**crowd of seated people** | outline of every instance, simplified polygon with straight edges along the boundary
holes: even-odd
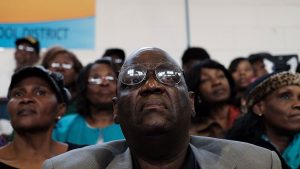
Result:
[[[129,169],[206,169],[265,169],[269,168],[276,169],[281,169],[280,161],[275,152],[253,145],[246,143],[208,137],[190,136],[189,131],[189,127],[191,120],[191,116],[195,114],[193,93],[189,92],[183,75],[182,70],[176,61],[165,51],[161,49],[153,47],[145,47],[139,49],[132,53],[124,63],[119,73],[117,85],[117,93],[113,100],[115,121],[119,123],[124,133],[126,140],[115,141],[99,145],[93,145],[68,152],[49,159],[44,164],[43,169],[58,169],[65,168],[80,169],[84,168],[95,169],[103,168],[112,169],[124,168]],[[210,75],[206,72],[205,76]],[[221,77],[226,75],[219,74]],[[222,73],[222,70],[216,69]],[[212,76],[214,80],[216,76]]]
[[[73,149],[88,145],[101,144],[112,141],[125,139],[121,126],[115,122],[113,103],[113,98],[117,96],[117,88],[118,76],[125,61],[125,52],[118,48],[107,49],[101,58],[83,66],[80,61],[74,53],[60,46],[51,47],[45,52],[39,64],[40,52],[38,40],[32,37],[24,37],[16,41],[16,68],[8,91],[7,104],[7,109],[9,113],[13,132],[0,137],[1,145],[5,145],[0,150],[0,167],[29,168],[40,168],[44,160]],[[204,48],[198,47],[192,47],[185,50],[182,59],[182,69],[184,73],[184,80],[189,91],[193,92],[193,104],[195,111],[189,126],[189,135],[204,136],[235,140],[249,143],[275,151],[279,157],[284,169],[299,169],[300,165],[300,117],[300,75],[296,73],[284,72],[268,72],[265,68],[264,57],[272,55],[268,53],[258,53],[252,54],[248,57],[238,57],[232,60],[228,68],[212,58]],[[33,57],[26,62],[20,57],[22,53],[27,58]],[[152,73],[147,71],[145,79]],[[140,79],[132,79],[132,83]],[[157,88],[155,92],[161,92]],[[30,152],[36,154],[30,156]]]

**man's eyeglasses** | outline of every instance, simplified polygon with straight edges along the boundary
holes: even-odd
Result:
[[[154,71],[156,79],[157,80],[161,83],[167,85],[171,86],[175,86],[176,84],[180,83],[183,73],[183,71],[177,66],[169,64],[161,64],[154,68],[152,71]],[[128,67],[123,68],[120,73],[119,76],[121,83],[131,86],[140,84],[141,83],[145,80],[146,80],[147,74],[150,70],[145,67],[145,66],[136,64],[138,65],[132,65]]]
[[[17,50],[21,50],[29,52],[34,52],[34,48],[29,46],[19,45],[17,46]]]
[[[105,80],[111,83],[115,83],[116,79],[114,76],[104,76],[102,77],[92,77],[88,79],[88,84],[93,85],[98,85],[103,83],[104,81]]]
[[[66,64],[64,63],[60,64],[62,63],[53,62],[53,64],[52,62],[50,66],[53,68],[58,68],[69,69],[67,70],[72,69],[73,65],[71,64]]]

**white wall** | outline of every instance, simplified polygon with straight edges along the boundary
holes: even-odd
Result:
[[[97,10],[99,18],[97,25],[98,26],[97,31],[98,31],[97,38],[99,43],[97,45],[102,52],[106,47],[117,46],[125,47],[127,55],[139,47],[148,46],[156,46],[166,50],[175,57],[179,58],[186,46],[184,4],[184,0],[131,0],[127,1],[117,0],[101,0],[97,5]]]
[[[293,53],[300,54],[300,0],[194,0],[189,0],[191,36],[191,46],[201,46],[207,49],[213,58],[219,61],[227,66],[234,57],[241,56],[246,56],[254,52],[265,51],[275,54],[288,54]],[[180,64],[180,58],[187,45],[185,23],[185,13],[184,0],[96,0],[96,15],[97,19],[96,24],[96,49],[91,51],[85,51],[73,50],[84,64],[92,61],[102,54],[105,49],[109,47],[120,47],[124,48],[127,54],[140,47],[147,46],[156,46],[167,50]],[[0,96],[5,96],[11,75],[14,68],[13,50],[5,50],[0,53]]]
[[[300,1],[296,0],[228,0],[224,1],[218,0],[190,0],[191,6],[190,10],[192,19],[191,23],[192,41],[192,45],[200,45],[205,47],[208,49],[212,56],[226,65],[228,65],[233,57],[240,56],[246,56],[253,52],[262,51],[267,51],[273,54],[281,54],[300,53],[300,19]]]

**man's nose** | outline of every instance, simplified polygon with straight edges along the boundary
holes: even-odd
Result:
[[[165,90],[164,85],[157,81],[157,79],[155,77],[155,73],[151,73],[150,75],[150,72],[147,80],[146,80],[144,84],[142,84],[140,92],[140,95],[144,96],[152,94],[162,94]]]

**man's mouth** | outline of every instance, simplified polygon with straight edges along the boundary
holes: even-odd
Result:
[[[166,106],[165,105],[161,100],[157,99],[150,99],[152,100],[148,100],[142,105],[142,109],[166,109]]]
[[[143,109],[164,109],[164,106],[160,104],[145,104],[143,107]]]

